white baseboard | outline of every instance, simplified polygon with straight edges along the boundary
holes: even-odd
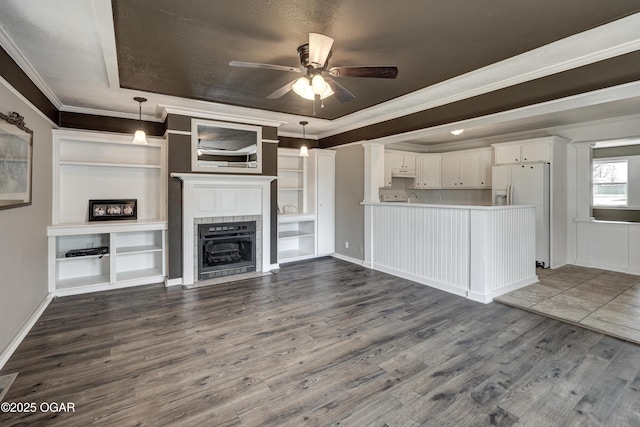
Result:
[[[271,264],[270,266],[270,270],[279,269],[280,269],[280,265],[277,263],[275,264]]]
[[[352,263],[362,266],[364,265],[364,261],[359,259],[336,253],[332,253],[331,256],[338,259]]]
[[[53,298],[53,294],[48,294],[44,301],[39,306],[34,312],[9,344],[0,355],[0,369],[2,369],[12,355],[41,316]]]
[[[379,265],[377,264],[372,264],[372,269],[393,275],[397,277],[403,278],[411,281],[453,294],[458,296],[467,297],[467,289],[454,286],[438,281],[408,273],[397,269]]]
[[[592,262],[576,261],[575,265],[583,267],[599,269],[606,270],[623,273],[634,274],[638,274],[636,269],[632,267],[627,267],[615,265],[600,263],[596,262]]]
[[[499,296],[510,292],[539,282],[538,276],[534,275],[533,277],[526,279],[520,281],[510,285],[503,288],[497,289],[488,294],[483,294],[471,291],[468,292],[468,298],[474,301],[479,302],[486,304],[492,302],[494,298]]]
[[[165,285],[166,287],[175,286],[180,286],[183,284],[183,280],[182,277],[178,278],[170,279],[166,277],[165,280]]]

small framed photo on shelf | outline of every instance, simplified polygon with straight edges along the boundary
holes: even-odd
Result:
[[[137,219],[137,199],[123,199],[121,200],[89,200],[89,221],[125,220],[133,220]]]

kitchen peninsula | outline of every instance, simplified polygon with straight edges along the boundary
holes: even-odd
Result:
[[[363,202],[365,209],[365,266],[411,280],[484,303],[491,302],[494,297],[537,282],[535,263],[535,207],[530,205],[488,206],[405,203]]]

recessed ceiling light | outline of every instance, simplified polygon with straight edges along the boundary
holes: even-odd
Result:
[[[464,131],[464,129],[457,129],[459,130],[455,130],[451,131],[451,135],[452,134],[457,136],[463,133]]]

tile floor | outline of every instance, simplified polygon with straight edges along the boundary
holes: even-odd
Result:
[[[568,265],[557,269],[538,269],[537,272],[540,282],[498,297],[495,301],[581,326],[619,338],[640,344],[640,276],[603,270]]]

